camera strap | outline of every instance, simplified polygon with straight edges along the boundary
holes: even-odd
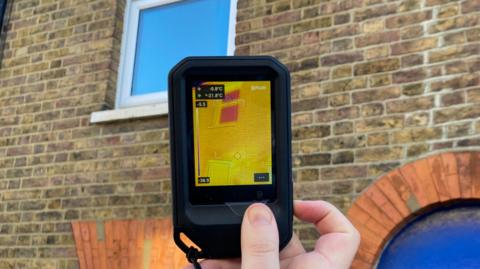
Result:
[[[198,259],[200,259],[205,258],[203,253],[202,253],[196,248],[192,246],[188,247],[182,240],[180,237],[180,232],[176,231],[174,231],[174,239],[177,244],[180,248],[186,255],[187,260],[193,265],[195,269],[201,269],[201,267],[199,263],[198,264]]]
[[[198,262],[199,251],[195,248],[191,246],[191,248],[190,246],[186,255],[188,261],[193,265],[195,269],[201,269],[201,265]]]

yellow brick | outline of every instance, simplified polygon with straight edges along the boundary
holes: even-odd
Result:
[[[372,33],[379,32],[385,29],[385,23],[383,19],[379,19],[377,20],[372,20],[365,22],[362,26],[362,31],[365,33]]]

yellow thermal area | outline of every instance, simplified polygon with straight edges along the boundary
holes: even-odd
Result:
[[[223,82],[204,82],[200,85],[224,85],[225,99],[196,99],[194,87],[192,96],[194,132],[195,174],[195,186],[220,186],[245,185],[272,184],[272,178],[271,169],[272,165],[271,142],[271,134],[270,81],[235,81]],[[195,102],[200,100],[206,102],[206,106],[198,107]]]

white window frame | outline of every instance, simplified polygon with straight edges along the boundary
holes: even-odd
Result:
[[[151,105],[155,104],[156,107],[160,106],[162,111],[168,111],[168,89],[158,93],[151,93],[134,96],[131,95],[135,57],[137,34],[140,11],[144,9],[150,8],[182,1],[185,0],[127,0],[124,18],[124,27],[123,31],[121,49],[119,69],[117,83],[117,90],[115,107],[118,109],[144,105]],[[227,47],[227,55],[233,55],[235,48],[235,28],[237,8],[237,0],[231,0],[230,4],[229,25]]]

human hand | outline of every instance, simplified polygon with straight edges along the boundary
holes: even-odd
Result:
[[[301,220],[314,224],[321,236],[316,242],[314,250],[307,253],[295,233],[288,245],[280,253],[278,248],[279,244],[278,231],[275,219],[271,211],[266,205],[259,203],[251,205],[247,210],[242,221],[241,240],[242,258],[225,260],[205,260],[200,263],[203,269],[303,269],[345,269],[349,268],[356,252],[360,241],[359,233],[349,221],[339,210],[329,203],[322,201],[295,201],[294,206],[295,216]],[[192,269],[191,265],[185,269]]]

